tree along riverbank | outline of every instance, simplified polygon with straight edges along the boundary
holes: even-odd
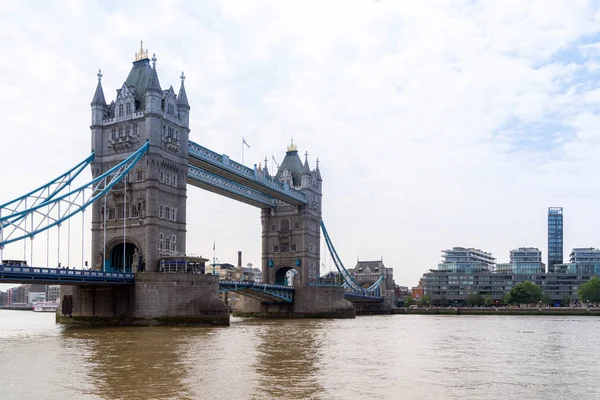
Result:
[[[392,314],[422,314],[471,315],[573,315],[596,316],[600,316],[600,308],[592,308],[578,307],[574,308],[562,307],[544,307],[540,308],[536,307],[528,308],[523,307],[519,308],[513,307],[509,308],[495,307],[484,308],[472,307],[431,307],[429,308],[396,308],[392,309]]]

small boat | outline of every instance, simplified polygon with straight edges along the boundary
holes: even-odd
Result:
[[[37,302],[33,304],[33,311],[36,312],[56,312],[57,308],[58,308],[59,304],[58,302],[47,302],[43,301],[45,302]]]

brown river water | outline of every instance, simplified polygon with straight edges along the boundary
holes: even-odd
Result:
[[[146,327],[67,330],[54,324],[54,314],[0,310],[0,399],[376,399],[600,399],[600,317],[540,316],[462,316],[404,315],[359,317],[353,320],[265,320],[232,318],[230,327],[206,328]]]

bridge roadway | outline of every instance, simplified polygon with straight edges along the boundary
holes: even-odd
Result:
[[[85,270],[37,267],[17,266],[1,264],[0,269],[0,283],[42,284],[65,285],[135,285],[135,274],[131,273],[111,272],[105,272],[94,270]],[[274,304],[279,303],[293,303],[294,287],[290,286],[266,284],[249,281],[219,281],[220,292],[236,292],[256,299],[262,302]],[[383,302],[383,297],[365,295],[356,293],[346,292],[345,298],[354,303],[378,303]]]

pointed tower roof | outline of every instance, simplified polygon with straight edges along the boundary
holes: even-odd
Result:
[[[105,99],[101,82],[102,75],[101,70],[99,70],[97,75],[98,79],[98,83],[95,92],[91,105],[93,106],[95,105],[99,105],[105,107],[107,106]]]
[[[156,54],[153,54],[152,63],[153,64],[150,73],[150,75],[148,83],[146,90],[146,92],[153,92],[157,93],[162,94],[162,92],[156,70],[156,63],[157,59],[155,55]]]
[[[140,41],[140,48],[139,52],[135,53],[135,57],[133,63],[132,68],[125,82],[128,87],[134,87],[134,97],[143,104],[145,103],[145,92],[149,84],[152,73],[152,69],[150,66],[148,56],[148,50],[143,50],[143,41]]]
[[[189,108],[190,108],[184,84],[185,76],[183,71],[182,71],[180,79],[181,79],[181,84],[179,92],[177,98],[177,103],[178,105],[187,106],[189,110]]]
[[[316,164],[316,168],[315,173],[316,171],[316,177],[317,181],[322,181],[322,180],[319,167],[319,160],[317,157]]]
[[[302,175],[310,175],[311,172],[310,169],[308,162],[308,152],[306,152],[305,155],[305,161],[303,166]]]
[[[300,185],[301,181],[301,177],[303,168],[303,164],[298,154],[297,147],[293,142],[293,138],[291,145],[287,146],[287,151],[284,159],[279,167],[278,171],[275,177],[278,180],[283,172],[286,168],[292,175],[294,185]]]
[[[270,176],[267,165],[268,161],[267,157],[265,157],[264,164],[264,168],[263,170],[265,177],[270,177]]]

